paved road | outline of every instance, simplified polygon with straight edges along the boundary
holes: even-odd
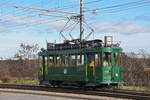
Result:
[[[64,93],[51,92],[39,91],[25,90],[9,89],[0,89],[0,100],[94,100],[92,99],[96,100],[94,99],[98,100],[96,99],[101,100],[129,100],[127,99],[116,98],[110,97],[96,96],[86,95],[80,94]],[[70,97],[86,98],[88,99],[80,99],[72,98]],[[68,98],[66,97],[59,97],[62,96],[68,96]]]
[[[12,93],[0,92],[0,100],[83,100],[81,99],[75,99],[62,97],[48,96],[36,95],[28,94],[16,93]]]

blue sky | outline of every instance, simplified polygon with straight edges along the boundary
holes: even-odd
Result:
[[[62,38],[60,38],[59,33],[62,28],[68,19],[55,17],[45,16],[39,16],[39,14],[45,14],[61,16],[72,16],[68,14],[53,13],[40,11],[29,10],[18,8],[14,8],[14,6],[22,6],[36,8],[49,9],[53,9],[62,11],[73,12],[79,13],[79,0],[0,0],[0,57],[8,58],[13,56],[19,48],[20,43],[33,44],[38,43],[41,48],[46,47],[45,39],[52,43],[55,39],[57,42],[61,42]],[[92,35],[91,39],[95,38],[96,39],[103,39],[105,35],[112,35],[114,38],[114,42],[121,41],[121,46],[124,50],[124,52],[137,52],[141,49],[143,49],[150,54],[150,16],[149,12],[150,8],[150,0],[85,0],[85,17],[86,21],[94,30],[94,38]],[[107,7],[114,6],[120,4],[126,4],[131,3],[130,5],[122,6],[117,8],[110,9],[106,9]],[[75,31],[78,29],[78,26],[72,34],[75,38],[79,36],[79,31]],[[98,13],[94,14],[91,12],[95,9],[97,9]],[[89,30],[85,31],[85,36]],[[130,2],[139,2],[133,4]]]

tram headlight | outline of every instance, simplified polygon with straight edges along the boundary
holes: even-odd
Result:
[[[116,73],[115,76],[118,77],[118,73]]]

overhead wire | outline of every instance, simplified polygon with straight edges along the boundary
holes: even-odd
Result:
[[[150,2],[148,2],[144,4],[131,7],[129,7],[122,9],[114,10],[108,12],[110,13],[115,13],[127,10],[129,10],[142,7],[149,6],[150,4]]]
[[[13,27],[16,27],[20,26],[18,27],[24,26],[29,24],[32,25],[29,23],[33,23],[32,24],[34,23],[32,22],[28,23],[26,23],[20,24],[20,23],[17,25],[13,25],[11,26],[10,24],[9,27],[7,25],[7,28],[13,28],[11,27],[15,28]],[[2,23],[6,22],[4,23],[11,21],[11,19],[10,20],[6,20]],[[34,21],[37,22],[42,20],[37,20],[39,21]],[[16,18],[15,18],[16,20],[18,19]],[[35,24],[36,26],[37,24],[38,23]],[[20,17],[19,20],[21,19]],[[24,18],[26,18],[25,16]],[[59,21],[58,19],[57,21]],[[43,22],[42,21],[42,23],[43,23]]]
[[[79,4],[75,4],[73,5],[67,5],[60,8],[56,7],[57,8],[51,8],[53,9],[57,9],[61,10],[66,9],[77,7],[79,6]],[[84,5],[96,3],[101,1],[105,1],[103,0],[95,0],[93,1],[85,2]]]
[[[48,20],[48,19],[35,19],[35,17],[32,17],[33,18],[36,20],[32,20],[32,19],[30,19],[28,20],[28,17],[26,17],[26,19],[25,18],[23,22],[20,22],[20,21],[18,22],[16,21],[16,25],[12,25],[13,28],[13,27],[18,25],[18,26],[21,26],[21,25],[26,25],[26,24],[29,24],[32,25],[32,23],[48,23],[48,22],[53,22],[53,20]],[[11,27],[11,25],[7,25],[9,27],[10,26]],[[18,19],[18,20],[21,20],[21,19]],[[26,21],[27,19],[28,21]],[[31,21],[32,20],[32,21]],[[56,21],[56,20],[55,20]],[[58,20],[57,20],[58,21]]]
[[[37,23],[26,23],[22,25],[13,26],[9,27],[5,27],[8,28],[9,30],[15,30],[13,31],[23,29],[31,27],[33,27],[47,23],[48,24],[47,22],[43,23],[37,22],[39,23],[35,22]],[[56,22],[64,20],[65,19],[59,19],[61,20],[57,20],[49,21],[50,22]],[[14,28],[15,28],[16,29],[14,29]]]
[[[7,16],[3,16],[1,21],[0,22],[3,23],[7,23],[12,22],[12,19],[14,21],[15,19],[17,23],[18,20],[23,20],[28,18],[31,17],[29,18],[34,18],[36,16],[31,15],[33,16],[18,16],[6,15]]]
[[[86,4],[91,3],[98,2],[99,1],[103,1],[101,0],[94,0],[96,1],[91,1],[86,3]],[[21,14],[24,15],[25,15],[25,13]]]
[[[62,11],[50,9],[46,9],[36,8],[21,6],[14,6],[14,8],[17,8],[31,10],[39,11],[52,12],[61,13],[72,14],[76,14],[78,13],[72,12]]]
[[[114,13],[126,10],[128,10],[136,8],[145,6],[149,5],[150,1],[148,0],[139,0],[137,1],[131,2],[119,4],[111,6],[104,7],[98,8],[95,10],[100,10],[102,12]],[[29,14],[29,12],[26,13],[20,12],[17,13],[21,15],[19,15],[20,17],[22,15],[23,16],[27,15],[26,16],[28,15],[29,16],[33,15],[33,18],[36,14],[37,13],[40,13],[38,12],[33,12],[35,13],[35,14],[32,13],[33,11],[32,10]],[[79,5],[70,5],[66,6],[61,6],[60,8],[60,6],[56,9],[68,9],[70,6],[72,8],[77,6]],[[86,2],[83,4],[87,5],[86,4],[98,3],[96,2],[105,1],[103,0],[95,0],[93,1]],[[93,10],[85,10],[85,12],[89,12]],[[31,22],[28,24],[32,25]]]
[[[39,22],[40,24],[42,23],[40,22],[41,20],[38,20],[34,22],[27,22],[27,23],[18,23],[16,25],[13,24],[12,26],[11,24],[6,25],[7,23],[11,22],[11,19],[7,19],[7,20],[4,19],[4,20],[1,21],[2,23],[6,23],[5,26],[5,27],[10,29],[11,28],[12,29],[12,28],[18,29],[16,27],[22,27],[22,26],[26,26],[26,25],[34,25],[35,22],[35,25],[39,25],[36,23]],[[19,20],[21,20],[21,19],[24,20],[26,17],[25,15],[30,15],[31,16],[31,14],[29,14],[29,12],[27,12],[27,14],[25,14],[26,12],[24,12],[22,11],[22,12],[18,12],[19,16],[21,15],[24,15],[25,17],[19,17]],[[5,16],[3,16],[3,19],[4,17],[6,18],[9,17],[10,15],[5,15]],[[15,18],[15,15],[13,19],[15,20],[16,19],[17,20],[18,18],[17,17]],[[47,21],[45,22],[44,23],[47,23]],[[60,21],[60,20],[57,20],[57,21]],[[32,12],[34,12],[33,10]],[[8,5],[5,5],[8,6]],[[10,5],[9,6],[10,6]],[[33,14],[32,14],[33,15]],[[14,18],[15,18],[15,19]],[[64,19],[63,19],[64,20]],[[51,21],[52,22],[52,21]],[[54,21],[53,21],[54,22]],[[43,23],[43,22],[42,22]],[[32,23],[32,24],[31,24]]]
[[[111,12],[113,10],[114,11],[115,10],[119,10],[117,9],[121,10],[123,8],[127,8],[131,7],[138,6],[145,4],[150,3],[150,0],[140,0],[132,2],[131,2],[119,4],[111,6],[103,7],[94,9],[94,10],[87,10],[84,12],[91,12],[95,10],[101,10],[99,11],[101,12]]]

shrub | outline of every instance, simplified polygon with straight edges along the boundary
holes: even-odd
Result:
[[[4,83],[8,83],[11,79],[9,76],[5,76],[1,78],[2,82]]]

